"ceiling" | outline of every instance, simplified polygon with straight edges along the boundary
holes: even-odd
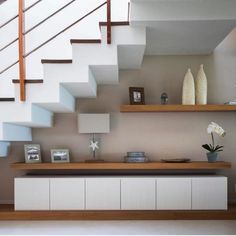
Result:
[[[147,30],[147,40],[146,53],[148,55],[169,55],[210,54],[236,26],[236,0],[154,0],[131,0],[131,25],[136,26],[146,26]]]

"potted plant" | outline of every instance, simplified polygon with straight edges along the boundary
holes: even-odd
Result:
[[[214,134],[215,133],[219,135],[220,137],[224,137],[226,134],[226,133],[222,127],[217,124],[213,122],[212,122],[208,125],[207,132],[207,133],[211,135],[212,143],[210,144],[205,144],[201,146],[208,151],[207,154],[208,162],[216,162],[218,159],[218,153],[222,151],[223,151],[223,146],[217,145],[215,145]]]

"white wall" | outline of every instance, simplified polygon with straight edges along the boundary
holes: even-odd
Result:
[[[132,70],[120,71],[120,85],[98,86],[98,99],[79,99],[77,106],[77,111],[84,112],[109,112],[111,116],[111,133],[98,136],[101,141],[100,155],[103,159],[113,161],[122,161],[126,151],[138,150],[145,151],[151,160],[155,161],[165,157],[179,158],[184,157],[194,160],[206,160],[205,150],[201,149],[202,144],[210,142],[210,138],[205,130],[212,120],[223,126],[227,133],[225,138],[216,138],[217,142],[225,146],[224,151],[220,153],[221,160],[232,162],[232,169],[218,172],[229,176],[229,196],[231,201],[236,199],[236,195],[233,191],[233,186],[236,182],[236,161],[235,157],[236,123],[236,113],[142,113],[136,114],[119,112],[119,105],[129,103],[128,86],[143,86],[145,91],[146,104],[159,103],[161,93],[165,91],[169,95],[170,103],[180,103],[182,82],[187,68],[191,67],[195,77],[200,64],[204,64],[208,79],[209,93],[208,99],[209,103],[223,103],[229,100],[236,99],[236,89],[231,85],[236,84],[236,59],[236,29],[217,49],[213,55],[207,56],[153,56],[145,57],[141,70]],[[82,161],[92,157],[88,147],[90,135],[77,133],[77,112],[70,114],[56,114],[55,119],[55,127],[48,129],[33,129],[33,143],[41,143],[43,161],[50,161],[50,149],[57,148],[70,148],[71,161]],[[21,175],[25,172],[17,172],[9,168],[9,163],[16,161],[24,161],[23,143],[17,142],[12,145],[10,156],[4,159],[0,159],[0,185],[5,190],[0,192],[0,200],[4,201],[13,200],[13,176]]]

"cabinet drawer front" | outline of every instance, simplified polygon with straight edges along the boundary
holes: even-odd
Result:
[[[86,181],[86,209],[91,210],[119,210],[120,208],[120,179],[118,178],[87,178]]]
[[[227,209],[227,178],[225,177],[204,177],[200,178],[193,178],[192,181],[192,209],[200,210],[201,209],[210,209],[214,210],[219,209]]]
[[[85,201],[84,197],[85,191],[84,192],[85,186],[84,181],[86,181],[82,178],[51,178],[50,181],[50,209],[53,210],[83,210],[85,207],[84,201]]]
[[[178,178],[159,178],[157,179],[156,190],[157,191],[156,195],[156,199],[157,203],[156,202],[157,209],[162,210],[176,210],[187,209],[191,209],[191,179],[189,178],[180,178],[176,177]]]
[[[15,206],[15,210],[49,210],[49,179],[47,178],[15,178]]]
[[[124,210],[155,210],[155,179],[153,178],[122,178],[121,181],[121,209]]]

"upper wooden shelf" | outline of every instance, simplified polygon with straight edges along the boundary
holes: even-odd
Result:
[[[18,170],[76,170],[199,170],[222,169],[226,169],[231,168],[231,162],[217,162],[213,163],[203,162],[198,162],[180,163],[167,163],[159,162],[137,163],[108,162],[100,163],[87,163],[83,162],[73,163],[37,163],[33,164],[25,163],[15,163],[11,164],[11,168]]]
[[[121,105],[120,107],[120,111],[123,112],[236,112],[236,105]]]

